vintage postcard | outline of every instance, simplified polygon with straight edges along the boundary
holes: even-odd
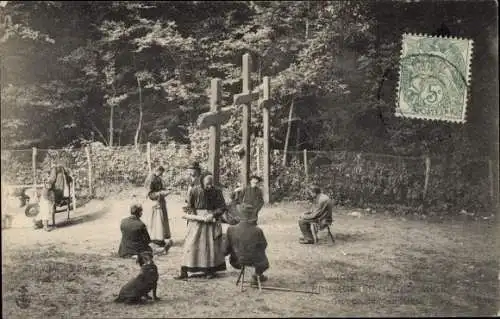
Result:
[[[498,0],[338,0],[320,1],[0,1],[2,318],[133,318],[402,317],[486,317],[500,314],[499,125]]]

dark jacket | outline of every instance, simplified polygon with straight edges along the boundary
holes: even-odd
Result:
[[[58,203],[65,198],[64,193],[64,185],[66,184],[70,191],[71,187],[72,178],[64,167],[59,165],[51,169],[50,175],[48,181],[54,194],[54,202]]]
[[[160,198],[158,192],[165,190],[164,183],[163,185],[163,180],[158,176],[154,174],[153,174],[150,181],[148,196],[151,200],[159,200]]]
[[[232,200],[236,201],[239,204],[248,204],[253,206],[258,213],[264,204],[263,194],[262,190],[258,187],[253,187],[249,185],[239,191],[232,194]]]
[[[226,255],[230,255],[230,264],[237,269],[241,265],[250,265],[255,267],[261,273],[269,268],[269,263],[265,251],[267,247],[267,242],[262,229],[252,223],[248,223],[247,221],[241,221],[238,225],[229,227],[227,231],[227,238]]]
[[[149,245],[151,241],[150,237],[145,224],[136,216],[129,216],[131,217],[124,218],[121,222],[120,228],[122,233],[122,237],[119,248],[118,253],[120,257],[126,257],[139,254],[144,251],[153,251]]]

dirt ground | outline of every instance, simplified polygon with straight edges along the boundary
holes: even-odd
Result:
[[[93,200],[78,208],[72,215],[70,223],[65,223],[65,214],[56,215],[60,227],[49,233],[32,229],[31,220],[23,216],[22,210],[14,217],[13,227],[2,231],[2,297],[4,318],[65,318],[81,316],[97,318],[150,317],[258,317],[311,316],[489,316],[498,314],[498,266],[499,246],[497,242],[498,227],[495,221],[446,220],[441,222],[403,219],[379,212],[349,209],[337,209],[333,230],[337,243],[332,244],[325,233],[321,233],[318,245],[299,245],[297,219],[304,210],[303,205],[290,203],[266,207],[260,212],[259,222],[269,243],[267,252],[271,266],[267,273],[269,280],[265,285],[314,292],[308,293],[264,290],[260,293],[250,286],[242,293],[235,285],[238,271],[230,267],[213,281],[195,277],[186,282],[173,280],[179,269],[186,224],[181,217],[182,202],[179,197],[170,198],[168,205],[174,244],[167,255],[156,256],[156,262],[160,272],[159,291],[160,301],[139,306],[125,306],[112,302],[123,284],[138,273],[138,267],[132,259],[120,259],[115,256],[120,240],[119,222],[129,214],[128,205],[138,200],[128,193],[121,197]]]

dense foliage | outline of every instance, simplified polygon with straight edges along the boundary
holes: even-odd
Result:
[[[253,61],[253,85],[259,84],[264,76],[272,77],[272,149],[284,148],[288,128],[286,119],[292,105],[294,121],[290,131],[290,150],[312,149],[327,151],[341,150],[390,154],[398,156],[431,156],[442,159],[449,179],[474,174],[476,168],[454,159],[496,157],[498,118],[497,72],[498,54],[495,1],[469,2],[304,1],[162,2],[99,2],[95,1],[65,2],[44,1],[22,2],[4,1],[0,4],[1,105],[2,149],[79,147],[87,141],[99,141],[108,146],[135,145],[136,150],[146,142],[185,145],[191,149],[189,156],[204,160],[206,156],[207,130],[200,131],[195,128],[196,117],[208,109],[208,90],[212,76],[223,78],[224,105],[231,105],[233,94],[241,92],[240,70],[242,53],[250,53]],[[470,38],[474,40],[470,97],[466,125],[396,118],[393,114],[402,32],[437,34]],[[240,112],[235,105],[233,117],[222,129],[223,176],[237,180],[238,162],[231,151],[240,141]],[[252,138],[256,141],[262,132],[261,113],[254,105],[252,123]],[[393,167],[387,163],[382,169],[373,164],[362,173],[367,179]],[[469,186],[459,181],[454,187],[465,193],[469,193]],[[126,159],[109,156],[108,160],[123,164]],[[351,165],[351,158],[338,164]],[[379,194],[370,185],[368,193]],[[400,194],[401,198],[415,195]],[[136,168],[144,163],[133,163]]]

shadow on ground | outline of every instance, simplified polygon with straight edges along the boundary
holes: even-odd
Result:
[[[70,217],[70,219],[56,223],[57,228],[61,228],[78,225],[84,223],[94,221],[99,219],[109,212],[109,208],[103,208],[101,209],[96,211],[85,215],[74,217]]]

